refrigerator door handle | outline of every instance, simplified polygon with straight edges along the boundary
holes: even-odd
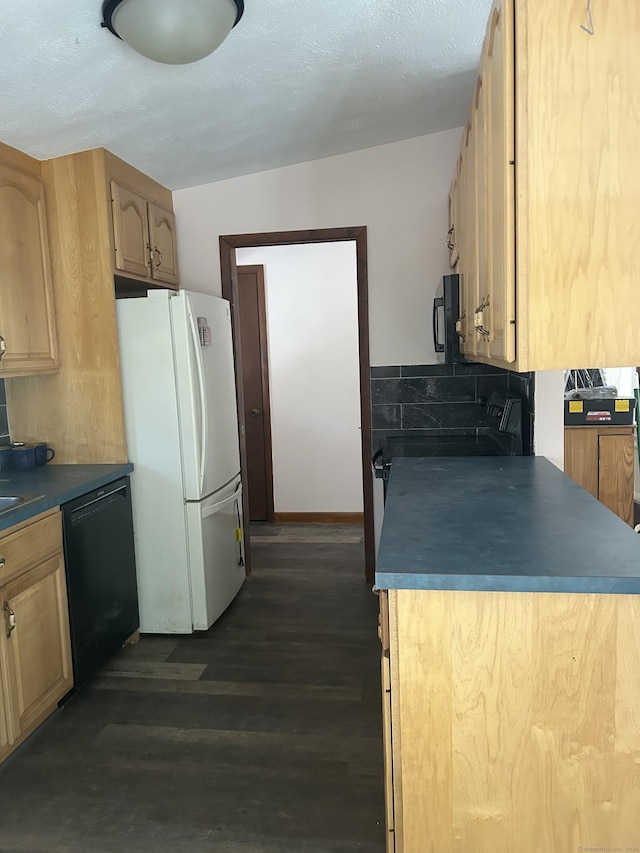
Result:
[[[216,512],[225,505],[237,499],[242,490],[242,484],[240,483],[232,494],[221,500],[203,509],[202,514],[203,519],[208,517]]]
[[[201,420],[199,437],[200,441],[200,461],[199,482],[200,492],[202,493],[204,486],[204,482],[206,459],[206,455],[208,443],[208,414],[206,394],[206,388],[204,378],[204,372],[199,333],[195,321],[194,313],[190,309],[189,313],[192,342],[197,371]]]

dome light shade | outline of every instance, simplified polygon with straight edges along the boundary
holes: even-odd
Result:
[[[194,62],[208,55],[218,48],[241,17],[244,10],[244,0],[104,0],[102,8],[103,21],[102,25],[141,54],[155,61],[171,64],[184,64]]]

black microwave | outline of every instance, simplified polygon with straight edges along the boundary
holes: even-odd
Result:
[[[436,295],[433,301],[433,337],[434,347],[438,361],[446,363],[463,362],[467,361],[461,352],[459,347],[460,339],[456,330],[456,323],[461,315],[459,295],[459,274],[450,274],[444,276],[436,291]]]

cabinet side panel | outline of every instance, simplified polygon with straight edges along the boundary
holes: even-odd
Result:
[[[530,850],[520,839],[523,802],[516,799],[528,776],[527,754],[519,748],[529,733],[534,684],[530,670],[533,642],[533,632],[529,615],[530,603],[525,596],[509,596],[481,593],[445,594],[445,599],[451,611],[452,704],[453,804],[454,836],[463,842],[460,849],[483,851]]]
[[[527,840],[521,849],[527,853],[542,850],[564,853],[582,848],[614,849],[618,839],[616,814],[620,815],[621,802],[615,798],[613,782],[616,759],[613,748],[616,722],[617,595],[539,595],[531,598],[532,613],[535,630],[535,648],[532,657],[532,674],[534,685],[531,728],[522,746],[529,760],[529,774],[520,804],[524,811],[522,830]]]
[[[640,608],[634,596],[475,592],[403,592],[398,593],[398,631],[397,698],[393,700],[393,724],[401,729],[400,756],[393,759],[402,776],[402,807],[403,853],[442,853],[449,851],[536,853],[573,853],[576,849],[626,849],[637,844],[640,791],[640,669],[635,634]]]
[[[638,216],[640,123],[638,84],[640,77],[640,4],[633,0],[620,0],[614,4],[591,4],[593,35],[586,31],[590,23],[586,2],[516,1],[517,94],[516,148],[518,231],[518,316],[527,319],[526,328],[519,327],[519,336],[527,335],[529,364],[519,361],[519,369],[553,369],[595,365],[602,366],[636,365],[640,363],[640,301],[637,297],[637,283],[640,278],[640,220]]]
[[[397,689],[392,680],[394,748],[394,787],[399,773],[401,789],[401,805],[396,801],[396,835],[401,844],[397,849],[403,853],[442,853],[453,849],[454,831],[452,818],[452,690],[450,606],[445,592],[397,591]],[[400,740],[396,745],[396,733],[399,729]],[[392,656],[391,664],[393,677],[394,661]]]
[[[114,463],[127,461],[122,406],[109,226],[109,212],[104,173],[104,159],[101,150],[50,160],[41,165],[47,193],[47,204],[53,265],[54,292],[59,336],[60,369],[57,375],[6,380],[12,435],[21,440],[46,440],[57,451],[54,463]]]

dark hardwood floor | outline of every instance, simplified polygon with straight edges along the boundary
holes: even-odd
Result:
[[[208,632],[186,637],[145,635],[138,645],[126,647],[89,686],[77,694],[0,769],[0,852],[5,853],[215,853],[383,853],[385,839],[377,619],[377,601],[364,582],[362,531],[358,526],[296,525],[252,525],[253,575],[224,616]]]

